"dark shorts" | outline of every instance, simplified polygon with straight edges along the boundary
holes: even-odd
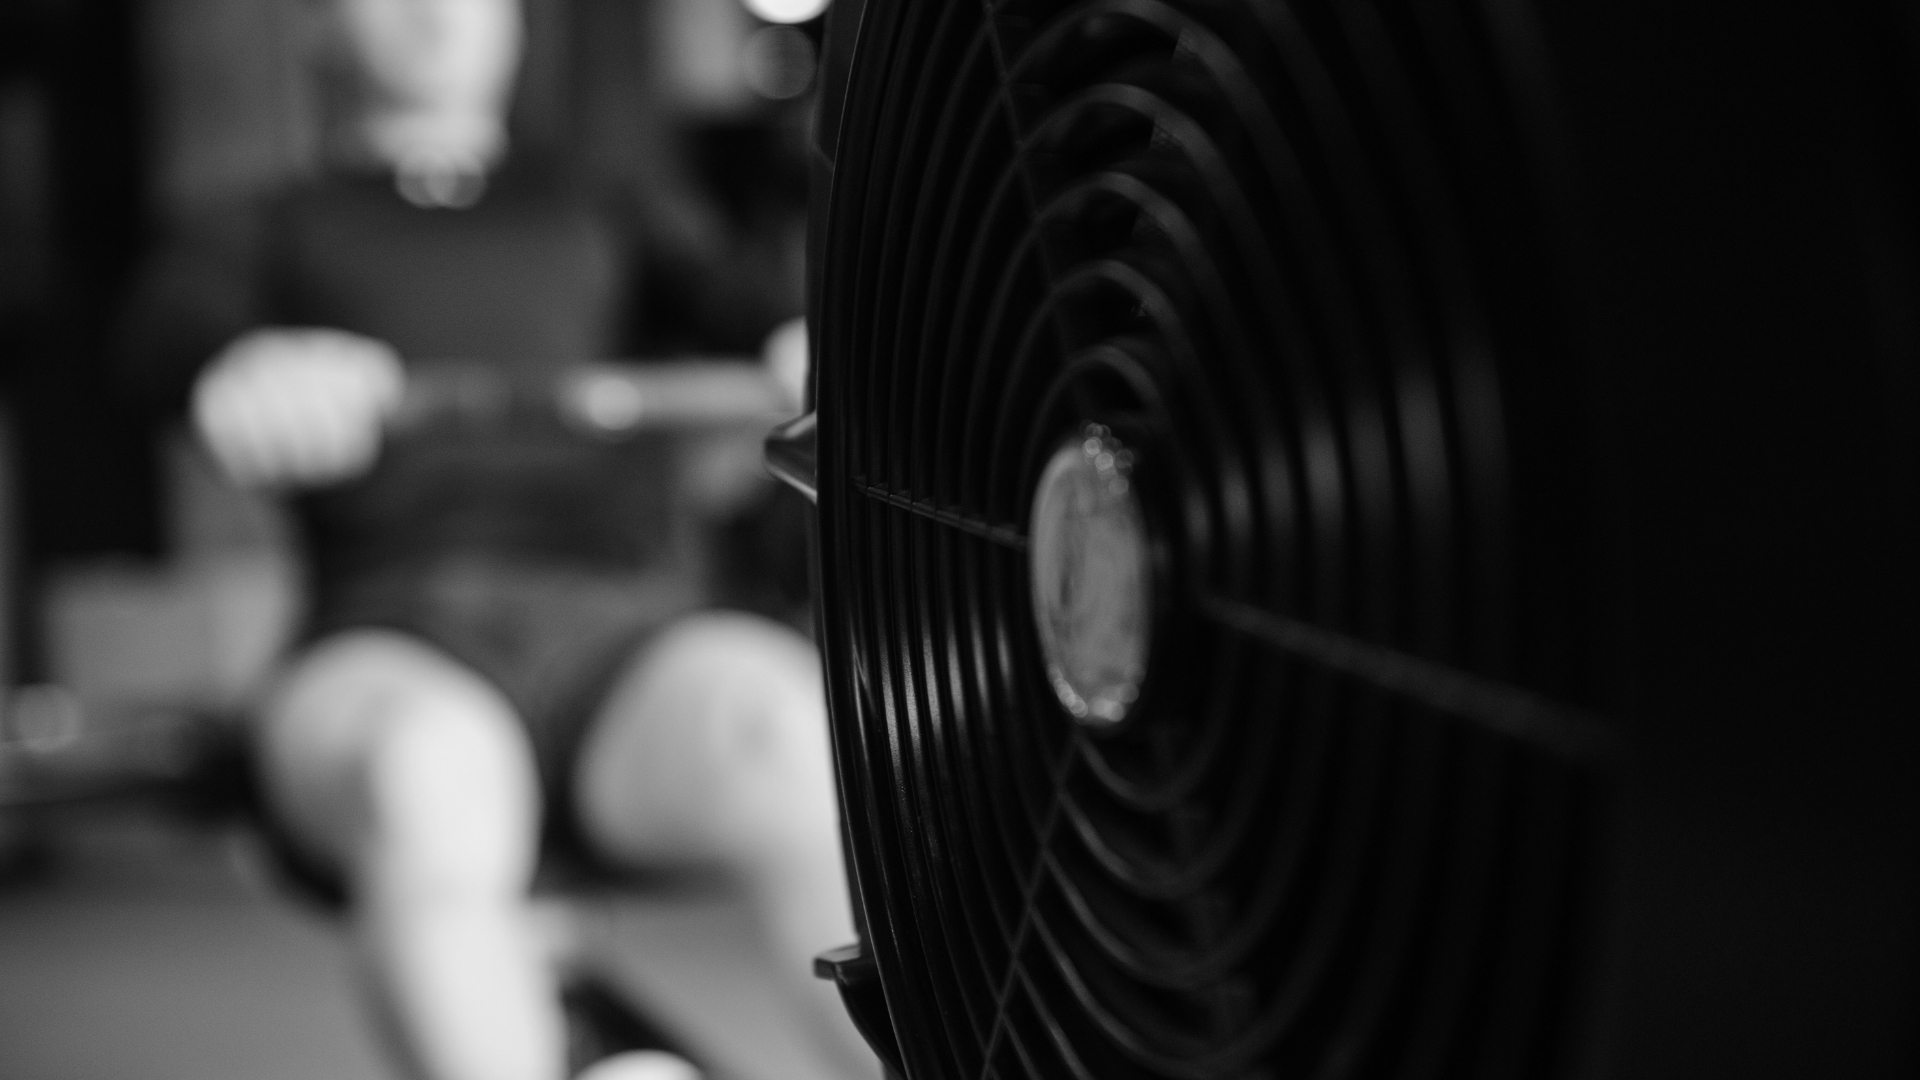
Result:
[[[475,671],[499,689],[515,709],[528,734],[542,786],[544,815],[543,863],[592,861],[572,812],[570,776],[587,729],[623,671],[654,634],[699,606],[700,594],[686,574],[669,571],[621,572],[521,565],[468,557],[443,560],[431,566],[365,577],[321,594],[303,639],[306,646],[351,630],[388,629],[418,637]],[[314,899],[334,908],[346,902],[346,890],[338,869],[309,851],[275,821],[265,799],[259,799],[269,843],[287,877]]]

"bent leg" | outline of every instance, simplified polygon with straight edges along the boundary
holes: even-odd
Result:
[[[564,1069],[564,1037],[552,975],[529,926],[524,903],[537,856],[539,792],[530,746],[507,701],[481,677],[423,642],[398,633],[368,630],[330,637],[298,660],[274,690],[260,719],[259,760],[271,808],[299,842],[336,863],[348,878],[351,925],[381,1020],[420,1080],[558,1080]]]
[[[711,613],[686,618],[658,637],[625,671],[584,740],[574,771],[575,812],[587,836],[604,856],[634,864],[717,860],[741,879],[796,996],[805,1001],[843,1068],[878,1071],[829,985],[810,977],[813,956],[853,939],[819,659],[811,644],[788,628],[754,615]]]

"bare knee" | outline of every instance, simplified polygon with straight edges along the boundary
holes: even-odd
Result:
[[[756,616],[716,613],[683,620],[654,644],[617,687],[587,740],[579,767],[578,809],[592,836],[615,857],[640,858],[686,855],[730,861],[767,845],[815,844],[821,836],[837,844],[837,812],[819,662],[812,645],[788,628]]]
[[[687,677],[708,680],[709,690],[699,712],[705,761],[733,786],[757,790],[770,783],[782,789],[830,780],[831,772],[824,693],[817,654],[810,643],[786,627],[759,617],[727,614],[705,616],[685,627],[671,661],[685,666]]]
[[[510,720],[462,707],[462,702],[424,700],[406,703],[371,742],[362,777],[367,821],[351,872],[357,888],[422,900],[459,895],[523,893],[529,882],[537,856],[538,808],[537,782],[524,737]]]
[[[538,787],[527,740],[506,701],[479,676],[423,643],[390,632],[368,631],[343,635],[320,645],[292,668],[263,716],[262,764],[270,801],[300,839],[340,865],[354,890],[427,895],[444,891],[523,889],[534,863],[539,807]]]

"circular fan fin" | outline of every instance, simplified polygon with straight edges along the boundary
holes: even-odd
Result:
[[[1611,753],[1607,727],[1578,706],[1578,686],[1549,664],[1522,596],[1533,533],[1507,411],[1557,341],[1521,128],[1477,6],[1104,1],[1073,4],[871,4],[849,76],[816,292],[823,606],[840,764],[866,927],[908,1073],[920,1077],[1541,1076],[1569,1052],[1596,784]],[[1050,460],[1090,430],[1126,449],[1148,586],[1145,674],[1099,725],[1077,718],[1039,627],[1028,529]]]

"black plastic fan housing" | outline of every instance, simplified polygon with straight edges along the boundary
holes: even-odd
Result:
[[[811,295],[816,368],[819,613],[862,944],[825,963],[889,1067],[912,1079],[1658,1075],[1885,1075],[1911,1064],[1916,746],[1911,672],[1913,347],[1908,56],[1894,10],[1752,13],[1743,21],[1587,4],[1537,14],[1518,0],[1284,3],[1273,0],[839,0],[830,18],[816,146]]]

